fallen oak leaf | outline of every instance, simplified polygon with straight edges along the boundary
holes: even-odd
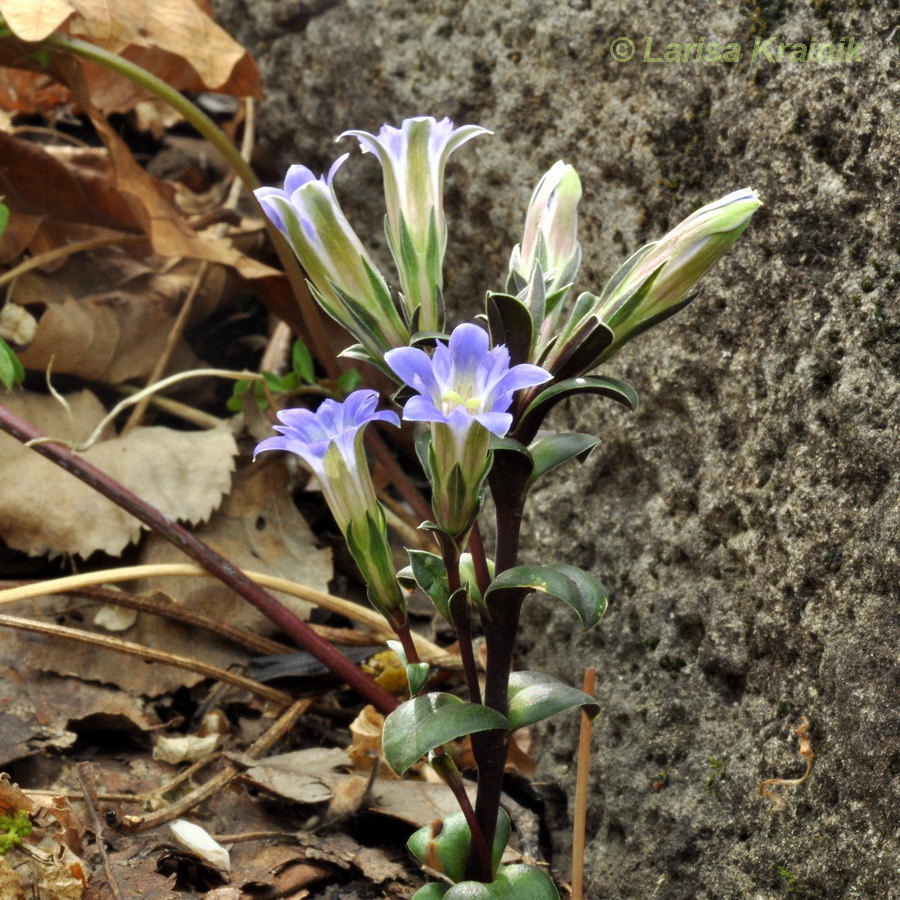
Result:
[[[179,90],[210,90],[241,96],[262,97],[258,68],[245,49],[212,19],[202,6],[190,0],[157,0],[152,5],[139,0],[118,0],[113,5],[106,0],[44,0],[37,4],[32,0],[0,0],[0,12],[12,32],[23,42],[37,43],[58,32],[81,38],[134,61]],[[126,112],[148,95],[133,85],[122,85],[106,71],[92,66],[89,78],[93,95],[104,112]]]
[[[5,512],[0,522],[0,536],[9,546],[32,555],[63,552],[87,556],[98,549],[115,556],[138,537],[142,527],[133,517],[107,499],[6,435],[0,435],[0,508]],[[204,432],[182,432],[160,427],[136,428],[123,437],[115,437],[94,445],[82,456],[173,518],[195,523],[207,519],[229,489],[237,446],[231,433],[225,426]],[[72,410],[71,425],[63,407],[52,397],[23,392],[3,398],[6,406],[47,433],[82,441],[105,412],[92,393],[84,391],[66,398]]]

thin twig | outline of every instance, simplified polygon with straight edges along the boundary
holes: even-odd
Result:
[[[227,785],[241,771],[234,765],[230,765],[204,784],[166,808],[143,818],[136,830],[145,831],[174,820],[211,796],[223,790]],[[252,745],[244,755],[253,759],[259,759],[280,740],[289,733],[300,717],[314,703],[314,698],[303,698],[293,703],[267,732]]]
[[[77,774],[82,790],[82,794],[90,815],[99,851],[109,887],[115,900],[122,900],[122,896],[117,882],[112,873],[106,850],[102,825],[97,808],[97,795],[92,772],[89,763],[84,762],[78,764],[76,768]]]
[[[293,699],[289,694],[220,668],[178,655],[152,649],[142,645],[105,635],[96,634],[73,628],[0,614],[0,626],[71,640],[106,649],[198,673],[205,677],[221,681],[251,692],[284,706],[290,704]]]
[[[571,900],[583,900],[585,839],[587,804],[590,764],[592,719],[587,711],[582,710],[577,764],[573,819],[572,866],[572,879]],[[583,690],[587,694],[595,697],[595,668],[587,668],[584,673]]]
[[[86,587],[112,582],[119,583],[154,577],[217,577],[198,565],[187,563],[167,563],[124,567],[36,582],[0,592],[0,605],[50,594],[63,594]],[[301,598],[365,625],[381,637],[393,639],[394,633],[384,618],[372,610],[347,600],[284,579],[258,572],[240,570],[246,577],[267,588]],[[436,665],[445,663],[451,666],[458,665],[458,659],[420,635],[413,635],[421,656]]]
[[[270,619],[290,637],[356,690],[381,712],[387,714],[399,705],[399,701],[314,631],[288,608],[195,535],[86,460],[54,444],[36,444],[33,449],[78,478],[141,521],[202,566]],[[0,428],[25,444],[44,437],[36,428],[0,404]]]

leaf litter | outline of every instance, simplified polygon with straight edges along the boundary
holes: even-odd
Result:
[[[49,636],[0,629],[0,765],[30,787],[25,792],[0,779],[0,810],[24,815],[33,829],[0,858],[0,897],[107,898],[242,900],[258,897],[396,898],[409,895],[420,880],[396,840],[382,847],[380,821],[405,831],[453,811],[452,798],[440,783],[396,780],[380,763],[380,721],[327,679],[282,679],[270,698],[200,674]],[[199,366],[204,355],[190,335],[167,341],[186,295],[194,295],[186,329],[202,330],[242,315],[249,295],[303,333],[296,299],[263,253],[256,211],[222,209],[227,184],[220,164],[205,166],[204,143],[178,132],[182,119],[119,74],[50,49],[42,60],[23,52],[16,39],[38,41],[56,32],[85,40],[134,61],[178,90],[217,91],[243,99],[261,96],[258,72],[248,53],[214,23],[204,1],[1,0],[0,11],[14,35],[0,43],[0,148],[0,189],[12,218],[0,240],[1,334],[15,346],[29,374],[27,389],[0,399],[46,433],[64,441],[84,442],[112,404],[111,387],[145,381],[169,353],[166,372]],[[314,533],[290,497],[298,482],[281,460],[247,469],[234,434],[269,420],[251,406],[227,424],[209,387],[186,396],[215,414],[170,403],[194,430],[150,410],[148,423],[109,426],[83,456],[174,518],[185,522],[236,565],[325,593],[334,575],[328,541]],[[35,622],[63,626],[244,673],[254,656],[279,651],[271,624],[228,590],[206,578],[181,577],[30,599],[22,611]],[[123,512],[35,454],[0,435],[0,574],[12,575],[25,558],[42,558],[46,572],[109,565],[110,556],[156,564],[184,559]],[[18,113],[43,114],[51,130],[79,115],[93,146],[79,146],[60,131],[50,141],[16,122]],[[230,872],[204,856],[212,845],[179,846],[169,826],[178,817],[229,852]],[[106,118],[115,111],[160,144],[157,156],[139,164],[121,127]],[[257,631],[271,646],[254,649],[216,623]],[[67,407],[41,389],[50,366],[66,392]],[[332,639],[349,643],[372,640],[336,621]],[[279,598],[304,617],[318,615],[310,603],[283,592]],[[235,134],[246,108],[239,104],[226,128]],[[194,614],[193,624],[178,620],[177,610]]]

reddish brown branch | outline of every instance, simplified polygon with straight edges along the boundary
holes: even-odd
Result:
[[[353,688],[382,713],[387,714],[399,705],[399,701],[326,641],[268,592],[249,579],[235,566],[194,535],[93,465],[65,448],[53,443],[32,444],[32,449],[58,465],[93,488],[169,541],[259,610],[295,642],[310,653]],[[31,425],[0,404],[0,428],[23,443],[46,437]]]

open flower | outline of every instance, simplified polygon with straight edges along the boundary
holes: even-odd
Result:
[[[399,417],[392,411],[376,411],[379,395],[375,390],[357,390],[342,403],[326,398],[315,412],[300,407],[276,413],[281,425],[273,426],[281,435],[263,440],[256,448],[255,454],[269,450],[281,450],[295,453],[317,478],[329,507],[368,586],[372,605],[389,619],[399,623],[405,619],[404,599],[394,572],[391,552],[387,541],[384,514],[376,497],[365,455],[363,436],[365,426],[374,421],[384,421],[399,427]]]
[[[473,137],[490,132],[477,125],[454,126],[448,117],[439,121],[431,117],[422,116],[404,120],[399,128],[383,124],[377,135],[358,130],[345,131],[338,139],[351,135],[358,140],[362,149],[376,155],[382,167],[387,214],[386,231],[391,251],[399,271],[401,289],[408,316],[414,330],[425,331],[441,330],[443,326],[442,267],[446,243],[446,226],[443,213],[443,189],[445,168],[451,153]]]
[[[489,449],[490,435],[505,436],[514,421],[509,411],[516,391],[543,383],[551,378],[550,374],[538,366],[522,364],[511,367],[508,349],[503,344],[490,349],[487,332],[473,324],[461,324],[453,331],[447,344],[438,342],[432,357],[420,349],[408,347],[391,350],[385,356],[386,364],[417,393],[406,402],[403,415],[406,420],[431,423],[432,429],[431,471],[433,491],[433,508],[439,525],[453,535],[462,535],[470,528],[480,503],[480,490],[491,464]]]
[[[287,238],[309,278],[314,295],[322,307],[354,336],[376,360],[380,360],[385,350],[408,343],[409,332],[394,304],[387,284],[343,213],[332,186],[334,176],[349,154],[345,154],[334,163],[327,175],[317,178],[306,166],[296,165],[289,168],[283,188],[263,187],[254,192],[265,213]]]

